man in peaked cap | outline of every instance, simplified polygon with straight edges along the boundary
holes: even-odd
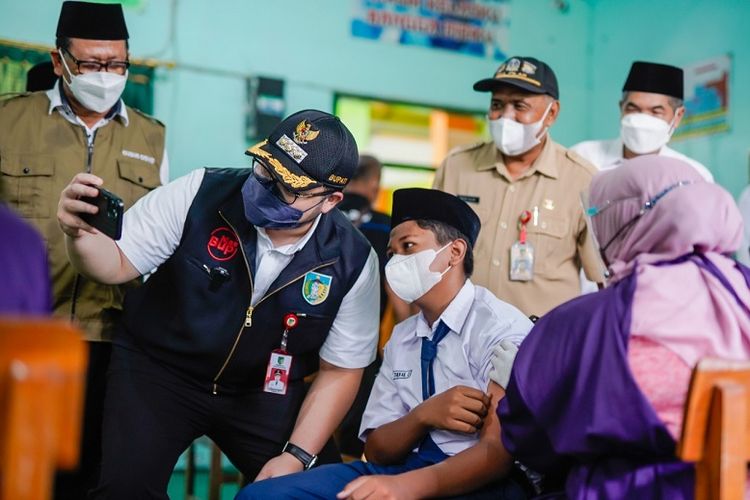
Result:
[[[74,320],[84,332],[89,352],[81,462],[77,473],[61,475],[56,481],[56,498],[82,499],[97,477],[101,445],[100,432],[106,370],[111,350],[111,337],[120,317],[125,290],[135,285],[112,286],[98,284],[77,273],[66,257],[64,241],[55,217],[55,198],[76,172],[93,172],[103,180],[108,189],[118,194],[128,207],[168,178],[164,125],[124,104],[120,97],[126,82],[129,64],[127,29],[121,5],[67,1],[62,4],[56,34],[55,48],[51,55],[55,79],[51,89],[23,94],[0,102],[0,189],[6,193],[7,202],[41,232],[47,244],[53,288],[53,305],[56,316]]]
[[[241,491],[237,500],[317,498],[424,498],[465,496],[460,498],[525,498],[518,485],[504,478],[513,461],[500,442],[500,430],[495,408],[504,391],[497,384],[490,384],[493,349],[516,349],[533,325],[520,310],[499,300],[486,289],[473,284],[469,278],[473,270],[472,249],[480,231],[480,220],[469,206],[455,196],[437,190],[414,188],[394,191],[389,252],[392,256],[386,267],[386,277],[393,291],[404,300],[415,304],[420,312],[397,325],[385,347],[383,361],[362,419],[359,436],[364,440],[367,463],[360,461],[324,466],[311,471],[254,483]]]
[[[199,169],[151,193],[125,213],[121,240],[116,242],[86,225],[79,215],[95,209],[77,198],[95,195],[102,179],[90,174],[78,174],[61,194],[58,215],[74,265],[92,279],[107,283],[122,283],[159,268],[141,287],[129,293],[125,301],[123,326],[114,340],[104,424],[103,469],[96,499],[166,498],[167,481],[180,454],[196,438],[206,433],[249,479],[261,479],[309,469],[352,403],[364,368],[374,360],[378,336],[379,275],[377,257],[366,240],[335,207],[343,197],[342,192],[357,166],[358,151],[351,133],[337,117],[320,111],[305,110],[285,118],[266,139],[246,151],[254,163],[250,169]],[[309,392],[303,379],[317,372]],[[279,384],[271,386],[277,369],[282,371]]]
[[[580,294],[579,272],[582,267],[592,280],[601,282],[599,262],[588,235],[578,194],[588,187],[595,170],[587,161],[554,142],[549,133],[560,112],[559,92],[556,76],[547,64],[535,58],[515,56],[505,61],[492,77],[475,82],[473,90],[491,93],[488,114],[489,127],[493,140],[457,148],[449,154],[437,171],[433,187],[452,193],[468,203],[480,217],[483,227],[475,246],[476,283],[489,289],[502,300],[514,305],[530,316],[540,316],[556,306]]]
[[[636,61],[632,65],[622,90],[622,95],[619,105],[621,115],[620,138],[607,140],[584,141],[570,148],[604,171],[621,165],[623,160],[646,154],[657,154],[680,159],[690,164],[709,182],[713,182],[713,176],[707,168],[698,162],[666,146],[685,114],[683,83],[684,78],[682,69],[674,66],[649,62]]]

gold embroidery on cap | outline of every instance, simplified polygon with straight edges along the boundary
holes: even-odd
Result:
[[[348,182],[348,178],[343,177],[331,174],[328,179],[331,182],[338,184],[345,184]]]
[[[268,162],[273,168],[276,173],[281,176],[282,181],[289,186],[295,189],[299,189],[304,188],[317,182],[306,176],[299,176],[289,171],[279,160],[275,158],[268,152],[260,148],[267,144],[268,140],[265,140],[249,148],[249,152],[262,158]]]
[[[320,133],[320,130],[316,130],[312,128],[312,124],[306,120],[302,120],[296,127],[295,131],[293,135],[294,142],[298,144],[307,144],[307,142],[312,141],[317,138]]]

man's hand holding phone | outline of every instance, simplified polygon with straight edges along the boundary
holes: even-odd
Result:
[[[124,205],[121,199],[100,187],[103,183],[102,179],[92,174],[80,173],[74,177],[66,188],[62,191],[58,207],[57,215],[60,226],[64,233],[73,238],[78,238],[85,232],[93,234],[101,232],[113,239],[119,239],[121,232]]]

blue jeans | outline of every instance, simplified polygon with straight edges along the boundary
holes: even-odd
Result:
[[[432,461],[426,461],[413,452],[403,464],[384,466],[358,461],[320,466],[307,471],[252,483],[241,490],[234,500],[270,499],[335,499],[336,495],[351,481],[363,475],[394,475],[431,465]],[[487,486],[473,493],[452,498],[479,500],[489,499],[502,500],[520,500],[526,498],[521,487],[508,479]]]

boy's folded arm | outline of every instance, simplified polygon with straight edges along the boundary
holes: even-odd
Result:
[[[491,407],[480,432],[480,439],[475,445],[437,464],[397,475],[398,483],[404,485],[415,498],[459,495],[476,490],[505,476],[512,466],[513,459],[505,449],[500,438],[500,423],[496,413],[497,403],[504,395],[504,390],[496,384],[490,382],[489,392],[492,396]]]
[[[490,405],[490,397],[480,390],[464,386],[456,386],[448,390],[430,397],[401,418],[378,427],[369,433],[365,446],[365,454],[368,460],[383,465],[401,462],[424,438],[431,429],[437,429],[468,433],[477,432],[486,416]]]

